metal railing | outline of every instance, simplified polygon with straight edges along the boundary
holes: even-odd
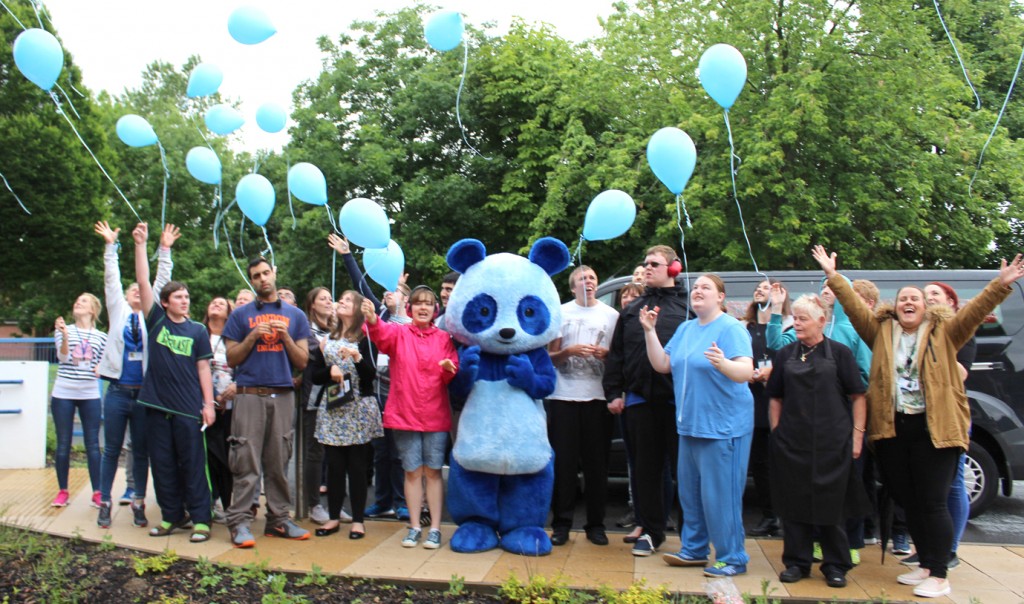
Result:
[[[53,338],[29,338],[0,338],[0,361],[45,361],[51,363],[57,363],[56,352]]]

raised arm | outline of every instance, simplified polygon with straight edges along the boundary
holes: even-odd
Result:
[[[154,292],[159,292],[172,279],[173,262],[171,256],[171,248],[175,242],[180,236],[180,230],[174,224],[166,224],[160,238],[160,242],[157,252],[157,272],[153,284],[153,288]]]
[[[365,278],[360,270],[357,262],[351,252],[348,240],[333,233],[332,233],[328,235],[328,245],[343,257],[342,259],[354,287],[359,293],[372,302],[375,309],[381,307],[381,302],[373,293]]]
[[[663,346],[660,341],[655,330],[659,308],[656,307],[650,311],[646,305],[640,309],[639,320],[644,331],[646,348],[648,357],[653,369],[658,372],[665,374],[670,373],[671,369],[670,357],[665,351]]]
[[[118,261],[117,240],[120,229],[112,229],[106,221],[98,221],[94,226],[94,231],[105,240],[104,259],[104,280],[105,302],[109,316],[114,316],[118,307],[125,303],[124,292],[121,282],[120,269]]]
[[[149,267],[147,255],[148,224],[140,221],[131,234],[135,243],[135,260],[136,278],[139,288],[141,308],[145,316],[148,317],[154,304],[154,292],[149,280]]]
[[[816,245],[812,250],[812,255],[822,269],[827,279],[826,283],[833,292],[862,340],[870,347],[874,347],[874,341],[879,329],[879,324],[875,319],[874,313],[852,288],[846,278],[839,274],[836,269],[836,252],[829,254],[822,245]]]

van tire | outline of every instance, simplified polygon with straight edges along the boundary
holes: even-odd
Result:
[[[974,518],[984,512],[991,504],[997,495],[1000,478],[998,468],[991,455],[979,444],[971,441],[965,462],[965,485],[967,489],[970,505],[969,518]]]

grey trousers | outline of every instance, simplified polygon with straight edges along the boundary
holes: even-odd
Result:
[[[291,457],[293,438],[294,393],[261,396],[250,394],[238,394],[234,400],[231,434],[229,438],[229,463],[234,479],[232,503],[227,515],[227,521],[230,528],[250,525],[252,519],[250,508],[258,493],[261,468],[263,472],[263,485],[267,500],[267,527],[283,524],[289,517],[290,500],[286,466]]]

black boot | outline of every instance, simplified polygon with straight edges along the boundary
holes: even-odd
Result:
[[[755,537],[773,537],[779,535],[781,532],[781,526],[777,517],[771,516],[767,516],[762,519],[758,525],[747,532],[748,536]]]

